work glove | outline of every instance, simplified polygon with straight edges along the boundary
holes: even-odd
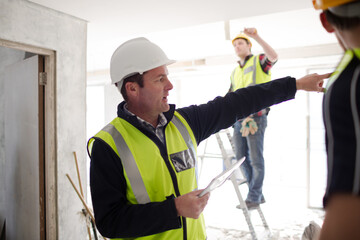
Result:
[[[243,120],[241,130],[240,128],[240,133],[241,131],[243,137],[245,137],[249,135],[249,132],[252,136],[253,135],[257,132],[258,128],[257,124],[256,123],[253,118],[249,117],[247,117],[247,118]]]

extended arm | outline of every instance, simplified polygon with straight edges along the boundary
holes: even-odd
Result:
[[[323,79],[328,78],[330,74],[319,75],[317,74],[312,74],[296,80],[290,77],[279,79],[266,83],[239,89],[234,92],[230,92],[223,97],[218,97],[206,104],[202,104],[197,106],[193,105],[185,108],[178,109],[179,113],[187,120],[191,127],[198,143],[215,133],[221,130],[229,127],[233,125],[237,119],[243,118],[272,105],[280,103],[294,98],[297,90],[315,91],[319,92],[323,90],[322,86],[323,82]]]

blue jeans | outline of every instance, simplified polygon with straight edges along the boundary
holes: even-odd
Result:
[[[241,166],[241,169],[248,182],[249,190],[246,200],[251,202],[260,203],[264,198],[262,193],[262,189],[265,171],[264,166],[263,150],[264,136],[265,130],[267,126],[267,115],[262,116],[253,118],[256,123],[258,127],[258,131],[253,135],[250,134],[246,137],[242,137],[242,133],[240,132],[241,126],[242,121],[237,121],[234,125],[234,130],[233,139],[235,147],[236,152],[235,153],[237,160],[244,156],[247,158]]]

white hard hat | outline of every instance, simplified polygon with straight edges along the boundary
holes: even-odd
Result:
[[[112,84],[117,83],[120,90],[124,79],[128,77],[137,73],[143,74],[145,72],[150,70],[164,65],[168,65],[174,63],[175,61],[169,59],[161,48],[147,39],[142,37],[139,38],[131,39],[120,45],[115,51],[112,56],[110,66],[110,72]]]

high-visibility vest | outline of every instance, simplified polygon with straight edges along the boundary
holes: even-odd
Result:
[[[357,57],[360,61],[360,48],[355,48],[357,49],[347,50],[342,58],[341,62],[339,64],[336,69],[332,74],[328,80],[326,87],[326,90],[330,89],[329,88],[333,83],[339,76],[348,65],[354,57]]]
[[[120,158],[124,169],[124,174],[127,185],[127,189],[126,193],[128,201],[132,204],[143,204],[151,202],[160,202],[166,200],[166,197],[173,195],[177,196],[188,193],[198,188],[197,169],[197,144],[193,133],[190,127],[186,121],[179,113],[175,112],[174,116],[165,129],[167,156],[163,156],[155,143],[145,135],[141,131],[125,120],[117,117],[92,138],[88,142],[89,153],[91,153],[92,143],[97,138],[101,139],[109,145]],[[186,225],[187,239],[206,239],[205,225],[202,213],[198,219],[187,218],[185,223],[181,223]],[[136,238],[137,239],[183,239],[184,232],[183,227],[144,237]]]
[[[253,56],[247,60],[247,61],[243,67],[237,66],[233,71],[230,77],[231,81],[232,91],[234,91],[240,88],[243,88],[254,85],[264,83],[271,81],[271,72],[265,73],[262,69],[260,64],[259,55],[255,56]]]

